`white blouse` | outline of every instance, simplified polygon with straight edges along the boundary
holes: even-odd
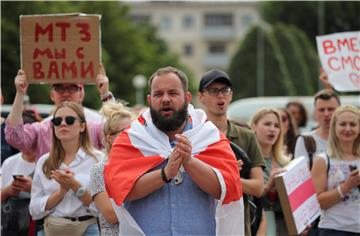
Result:
[[[33,219],[40,219],[48,215],[56,217],[78,217],[86,215],[94,215],[91,205],[89,207],[83,204],[75,195],[71,189],[67,192],[62,200],[51,210],[44,210],[49,197],[61,187],[55,180],[47,178],[42,170],[44,162],[49,158],[49,152],[39,159],[37,163],[32,185],[30,206],[29,207]],[[62,162],[59,168],[60,170],[69,169],[74,173],[74,178],[79,182],[87,189],[89,190],[91,185],[90,176],[90,172],[93,166],[98,162],[103,160],[104,154],[98,151],[94,152],[96,156],[96,160],[94,157],[88,155],[80,148],[74,160],[68,166]]]

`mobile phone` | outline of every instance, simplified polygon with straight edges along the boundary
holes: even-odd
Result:
[[[357,166],[353,165],[349,165],[350,172],[351,171],[358,169],[357,168]]]
[[[23,175],[13,175],[13,179],[16,180],[20,177],[23,177]]]
[[[350,172],[351,171],[357,170],[357,166],[353,165],[349,165]],[[358,185],[358,189],[360,190],[360,185]]]

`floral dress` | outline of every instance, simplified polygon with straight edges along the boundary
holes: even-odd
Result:
[[[96,164],[92,167],[91,174],[91,192],[92,198],[97,194],[106,191],[105,189],[104,176],[103,174],[105,162],[100,162]],[[99,217],[99,221],[101,233],[101,235],[108,236],[114,235],[115,236],[119,235],[119,225],[118,223],[114,224],[111,223],[106,220],[100,212]]]

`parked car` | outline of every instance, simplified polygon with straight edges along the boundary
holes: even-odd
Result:
[[[311,130],[311,128],[316,127],[316,122],[314,119],[314,100],[313,96],[284,96],[282,97],[257,97],[241,99],[234,101],[229,105],[228,114],[229,119],[233,120],[238,121],[248,122],[254,113],[258,110],[263,107],[274,108],[284,108],[289,101],[301,101],[304,105],[307,111],[308,117],[307,127],[303,130]],[[341,104],[351,104],[360,107],[360,95],[354,95],[352,96],[340,96]]]

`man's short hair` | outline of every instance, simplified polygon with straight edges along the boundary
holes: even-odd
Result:
[[[173,67],[165,67],[159,69],[154,73],[153,73],[149,79],[148,84],[150,92],[151,92],[151,85],[153,80],[156,76],[172,73],[176,74],[179,78],[181,82],[184,92],[187,92],[188,90],[188,79],[185,73],[178,69]]]
[[[331,98],[335,98],[340,106],[341,104],[339,96],[332,90],[330,89],[323,89],[319,91],[314,95],[314,106],[316,105],[316,101],[319,99],[324,100],[330,100]]]

